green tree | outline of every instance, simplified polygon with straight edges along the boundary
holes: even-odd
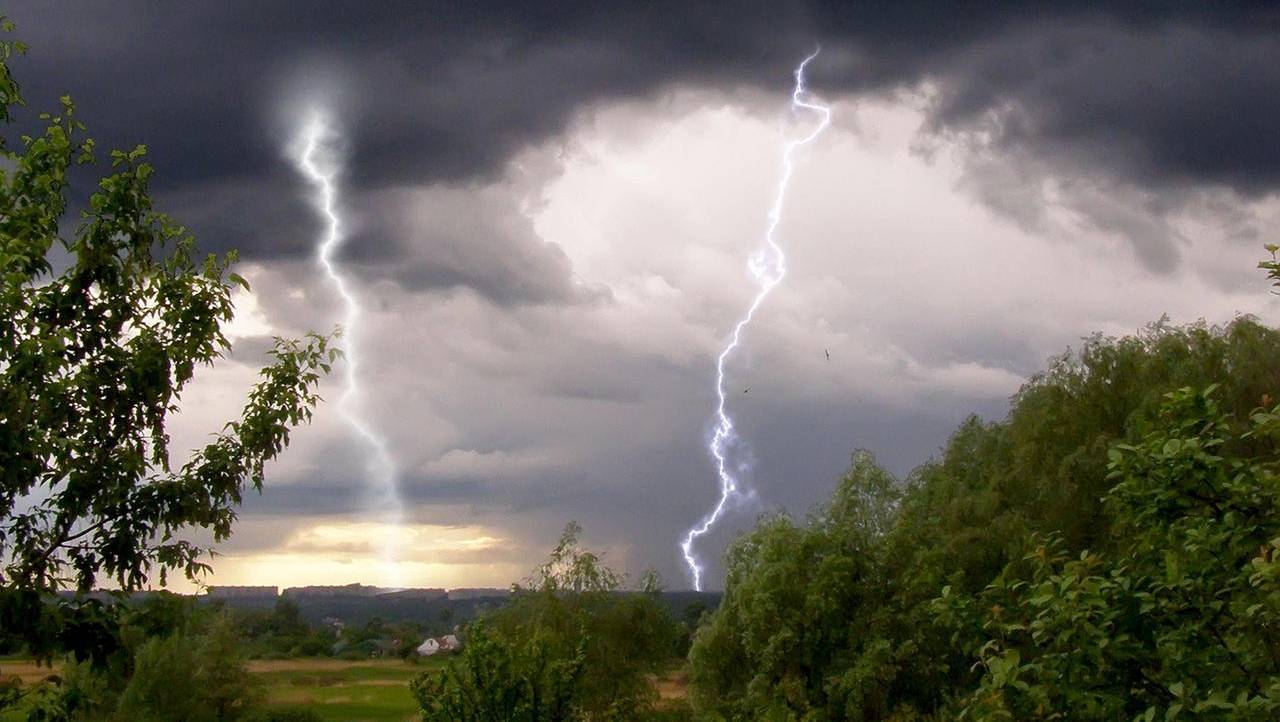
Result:
[[[562,720],[567,719],[634,719],[652,707],[656,695],[649,677],[670,662],[678,632],[676,622],[659,598],[660,582],[654,574],[645,573],[639,592],[623,591],[623,576],[606,566],[600,556],[579,545],[580,525],[571,522],[548,559],[525,586],[516,586],[510,603],[486,615],[466,631],[464,653],[445,676],[426,673],[418,678],[414,688],[427,720],[474,719]],[[468,703],[474,716],[456,717]]]
[[[1223,326],[1154,324],[1137,335],[1121,338],[1091,337],[1078,351],[1060,356],[1018,392],[1004,421],[968,420],[957,429],[940,455],[913,471],[882,506],[880,532],[841,545],[830,540],[852,533],[812,519],[802,525],[784,517],[770,517],[729,549],[725,599],[703,624],[689,653],[695,705],[709,715],[736,718],[886,719],[945,714],[979,687],[986,673],[978,652],[992,638],[978,600],[1003,573],[1010,583],[1031,584],[1026,552],[1053,538],[1052,553],[1072,561],[1088,550],[1093,569],[1107,569],[1127,551],[1128,522],[1109,497],[1116,484],[1109,452],[1117,443],[1138,446],[1147,435],[1167,427],[1167,393],[1217,384],[1213,397],[1221,415],[1242,420],[1280,388],[1280,334],[1246,316]],[[1265,459],[1275,444],[1261,433],[1241,434],[1227,444],[1236,460]],[[847,569],[849,576],[816,582],[823,569]],[[850,498],[847,477],[838,488],[831,505]],[[824,619],[813,614],[829,607],[840,611]],[[1089,576],[1084,567],[1073,566],[1070,573]],[[947,604],[935,602],[947,588]]]
[[[0,560],[0,637],[20,640],[42,655],[61,647],[97,656],[111,647],[108,612],[98,605],[48,603],[45,594],[69,586],[83,592],[103,578],[128,591],[145,586],[155,573],[163,585],[170,570],[195,578],[207,569],[204,550],[183,537],[190,529],[210,529],[216,542],[228,537],[246,486],[261,489],[264,465],[287,446],[291,427],[307,422],[317,401],[316,384],[335,356],[324,337],[310,335],[303,341],[278,339],[258,384],[250,392],[241,414],[180,466],[171,465],[166,423],[198,368],[216,362],[229,348],[223,329],[233,316],[232,290],[247,283],[227,269],[236,256],[197,258],[192,236],[153,206],[149,185],[153,175],[143,147],[111,153],[110,168],[86,202],[75,232],[65,236],[72,167],[95,165],[95,147],[65,96],[58,113],[41,115],[43,133],[23,137],[16,150],[1,137],[0,186]],[[24,102],[7,64],[22,45],[0,40],[0,118],[7,121]]]
[[[627,719],[650,707],[656,698],[648,677],[670,661],[678,633],[674,619],[659,598],[662,583],[652,571],[643,574],[638,592],[623,591],[624,577],[606,565],[601,556],[583,547],[579,539],[583,528],[576,522],[570,522],[549,557],[525,586],[517,585],[510,602],[486,616],[486,622],[497,637],[522,646],[545,645],[556,660],[570,660],[581,654],[584,668],[576,682],[574,703],[582,713]]]
[[[253,708],[258,698],[255,681],[248,672],[239,649],[237,633],[228,615],[220,614],[213,618],[202,634],[148,638],[137,651],[134,670],[122,692],[116,709],[109,717],[114,720],[213,722],[227,722],[239,719]]]
[[[546,640],[538,638],[522,643],[495,638],[481,621],[471,625],[462,655],[442,672],[422,673],[411,682],[411,689],[422,710],[423,720],[427,722],[553,722],[575,718],[577,685],[584,668],[584,656],[581,651],[568,659],[555,653]]]
[[[227,612],[198,612],[187,615],[171,628],[163,622],[172,616],[164,610],[158,619],[148,619],[158,610],[139,606],[123,612],[122,646],[111,657],[111,665],[99,666],[68,659],[57,681],[40,685],[27,692],[27,719],[33,722],[119,722],[184,720],[188,722],[215,722],[237,720],[258,713],[259,687],[246,668],[234,622]]]
[[[1082,553],[1077,559],[1065,553],[1061,538],[1050,537],[1019,563],[1012,564],[975,602],[942,597],[954,609],[979,609],[989,638],[978,651],[983,671],[979,686],[963,704],[967,715],[982,719],[1061,719],[1069,709],[1072,720],[1136,719],[1269,720],[1280,714],[1280,580],[1276,579],[1274,551],[1280,543],[1280,408],[1259,409],[1244,423],[1222,412],[1212,387],[1203,391],[1183,389],[1170,393],[1158,425],[1137,444],[1116,444],[1111,450],[1110,477],[1115,484],[1106,498],[1115,537],[1111,554]]]
[[[978,684],[971,651],[987,639],[979,624],[943,625],[931,605],[944,586],[958,599],[977,596],[1011,564],[1023,558],[1032,535],[1057,537],[1062,553],[1075,557],[1087,550],[1108,557],[1122,540],[1112,530],[1115,518],[1103,501],[1115,482],[1109,476],[1109,451],[1115,443],[1135,442],[1160,424],[1166,394],[1180,388],[1219,384],[1215,397],[1224,412],[1243,419],[1280,386],[1280,333],[1245,316],[1223,326],[1154,324],[1136,335],[1122,338],[1091,337],[1078,352],[1060,356],[1019,391],[1005,420],[993,423],[970,419],[956,431],[941,456],[913,472],[889,538],[886,575],[893,580],[886,633],[898,658],[891,695],[922,711],[937,711]],[[1261,453],[1267,444],[1254,437],[1241,441],[1244,453]]]
[[[899,493],[897,481],[864,451],[855,454],[831,501],[815,510],[802,525],[783,515],[764,518],[755,529],[737,540],[726,553],[726,589],[721,605],[697,631],[690,654],[693,700],[700,713],[735,719],[806,719],[883,718],[890,711],[884,685],[888,661],[883,641],[875,632],[877,613],[887,592],[879,570],[885,532],[892,520]],[[862,654],[867,663],[850,666],[847,661]]]

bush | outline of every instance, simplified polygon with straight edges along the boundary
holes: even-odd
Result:
[[[522,643],[500,639],[492,635],[481,621],[471,627],[466,645],[459,659],[450,663],[443,673],[422,673],[411,682],[411,689],[421,708],[424,722],[487,722],[491,720],[507,720],[511,722],[535,722],[545,720],[564,720],[573,717],[578,684],[583,670],[582,652],[569,659],[558,658],[544,639],[537,639]]]
[[[1073,720],[1141,719],[1272,720],[1280,713],[1280,581],[1276,551],[1280,546],[1280,482],[1276,475],[1280,453],[1239,455],[1264,440],[1280,438],[1280,409],[1260,409],[1243,425],[1220,411],[1213,389],[1202,392],[1185,389],[1169,394],[1158,427],[1137,444],[1118,444],[1111,451],[1110,476],[1115,484],[1106,500],[1115,528],[1114,553],[1069,555],[1056,535],[1040,541],[1024,559],[1012,565],[972,605],[989,637],[977,652],[983,671],[978,687],[963,703],[976,718],[1005,717],[1034,720],[1046,710],[1072,710]],[[966,601],[943,598],[953,608],[964,608]]]
[[[527,587],[517,587],[510,603],[484,617],[467,631],[464,650],[443,675],[424,673],[412,685],[426,720],[635,719],[650,709],[656,697],[650,678],[671,659],[678,635],[677,625],[658,597],[660,586],[656,576],[647,573],[638,592],[623,592],[621,576],[603,564],[599,556],[578,546],[579,525],[571,523],[552,554]]]
[[[699,626],[690,653],[691,698],[701,714],[731,718],[892,719],[948,718],[966,708],[971,719],[1054,719],[1212,718],[1273,719],[1280,694],[1280,637],[1277,559],[1277,437],[1273,397],[1280,388],[1280,334],[1247,317],[1222,327],[1154,325],[1130,338],[1091,337],[1079,352],[1058,358],[1019,391],[1004,422],[968,420],[958,428],[941,454],[896,483],[866,457],[858,458],[828,504],[804,523],[774,515],[729,547],[722,605]]]
[[[733,719],[776,718],[822,712],[820,719],[844,717],[844,710],[855,709],[874,718],[882,718],[886,712],[883,642],[872,633],[872,623],[886,593],[877,565],[880,542],[898,494],[893,478],[864,453],[858,453],[830,503],[816,511],[803,526],[782,515],[763,520],[755,530],[737,540],[726,554],[727,577],[726,594],[719,608],[697,632],[690,654],[692,692],[699,711]],[[850,669],[847,660],[861,653],[868,662]]]
[[[227,616],[219,616],[204,635],[197,637],[176,636],[150,639],[138,651],[133,674],[122,694],[116,716],[120,719],[145,720],[187,720],[191,722],[224,722],[240,719],[257,701],[255,681],[248,672],[238,649],[236,634]]]

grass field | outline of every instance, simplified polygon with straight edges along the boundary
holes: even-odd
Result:
[[[248,668],[263,682],[267,704],[274,707],[304,707],[317,711],[326,721],[373,722],[402,722],[419,719],[417,707],[408,689],[409,679],[424,671],[437,670],[445,664],[442,659],[424,660],[415,665],[397,660],[346,661],[326,659],[252,661]]]
[[[446,658],[432,658],[412,664],[397,660],[375,660],[349,661],[321,658],[317,659],[262,660],[248,662],[249,669],[261,682],[265,703],[271,707],[312,709],[328,722],[406,722],[419,719],[416,705],[408,689],[409,680],[422,671],[438,671],[446,662]],[[655,719],[682,719],[687,697],[687,677],[681,669],[676,668],[655,681],[662,711]],[[39,667],[29,660],[0,660],[0,677],[18,676],[26,685],[36,683],[57,672],[59,668]],[[0,722],[19,722],[26,718],[22,712],[0,713]]]
[[[249,670],[261,681],[264,703],[270,707],[293,708],[301,707],[313,709],[327,722],[401,722],[420,719],[408,687],[409,680],[421,672],[441,669],[444,659],[433,659],[411,664],[397,660],[346,661],[330,659],[255,660],[248,663]],[[24,685],[34,684],[60,672],[58,665],[51,668],[37,665],[30,660],[0,660],[0,677],[18,677]],[[18,722],[25,719],[25,712],[18,710],[0,714],[0,722]]]

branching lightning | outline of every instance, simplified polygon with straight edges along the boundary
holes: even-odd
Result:
[[[748,269],[759,285],[758,291],[744,316],[735,325],[729,341],[718,356],[716,370],[718,404],[715,413],[716,425],[707,446],[714,459],[720,486],[720,496],[714,507],[694,526],[688,530],[680,546],[692,577],[695,590],[701,591],[703,568],[693,548],[695,541],[709,531],[721,517],[730,500],[743,496],[739,482],[729,464],[730,447],[737,438],[732,420],[726,410],[725,363],[739,345],[744,331],[767,296],[782,281],[786,271],[786,257],[775,236],[782,214],[786,194],[793,170],[793,154],[796,149],[813,141],[826,129],[830,122],[831,110],[808,93],[805,84],[805,67],[820,53],[820,47],[803,60],[794,73],[795,83],[791,99],[792,111],[805,110],[818,114],[819,123],[808,135],[784,142],[781,158],[781,175],[772,206],[768,212],[764,246],[748,259]]]
[[[382,545],[383,561],[390,573],[392,586],[401,587],[396,564],[398,535],[394,533],[403,518],[397,483],[397,469],[386,441],[361,414],[357,403],[359,394],[358,377],[357,335],[360,312],[359,304],[334,261],[333,255],[344,240],[342,221],[337,206],[337,179],[340,172],[332,146],[338,137],[324,113],[313,112],[301,131],[301,149],[296,158],[297,166],[316,190],[315,204],[325,220],[324,229],[319,239],[317,254],[319,263],[343,302],[344,312],[342,326],[344,337],[344,389],[337,408],[344,419],[371,451],[366,469],[386,529]]]

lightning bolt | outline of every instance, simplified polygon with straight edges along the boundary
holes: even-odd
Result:
[[[743,497],[739,482],[729,466],[729,447],[737,440],[732,419],[726,411],[725,370],[726,362],[739,345],[744,331],[769,293],[782,281],[786,271],[786,259],[783,249],[776,240],[776,231],[781,220],[786,193],[793,171],[793,155],[796,149],[813,141],[826,129],[830,122],[831,109],[819,102],[805,88],[805,67],[821,52],[818,47],[800,63],[794,73],[795,83],[791,97],[791,111],[805,110],[818,114],[819,124],[806,136],[784,142],[781,157],[781,175],[772,206],[768,212],[764,246],[748,258],[748,269],[760,287],[745,315],[735,325],[729,341],[717,358],[716,372],[718,404],[715,413],[716,425],[707,446],[714,459],[720,487],[720,496],[714,507],[694,526],[687,531],[680,545],[684,559],[690,571],[695,590],[701,591],[702,566],[694,550],[694,542],[709,531],[721,517],[731,499]]]
[[[315,111],[311,113],[301,132],[301,149],[296,158],[297,167],[316,190],[315,205],[325,221],[324,229],[319,239],[317,253],[318,261],[343,303],[344,313],[341,325],[346,339],[343,350],[345,362],[343,392],[337,407],[344,420],[367,446],[370,453],[366,468],[385,523],[382,544],[383,561],[393,587],[402,587],[396,562],[398,548],[398,528],[402,519],[402,507],[397,486],[397,470],[386,440],[359,411],[358,358],[356,343],[361,307],[335,263],[333,255],[344,240],[342,222],[337,206],[337,181],[340,170],[332,146],[339,137],[324,112]]]

